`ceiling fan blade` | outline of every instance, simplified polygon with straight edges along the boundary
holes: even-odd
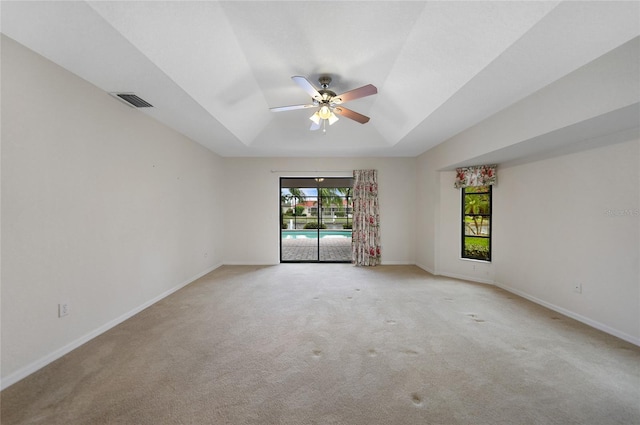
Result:
[[[346,92],[335,96],[331,99],[332,103],[340,104],[348,101],[372,95],[377,93],[377,89],[373,84],[369,84],[356,89],[354,89]]]
[[[300,109],[304,109],[309,108],[316,107],[316,105],[310,104],[302,104],[300,105],[295,105],[285,106],[270,108],[271,111],[276,112],[293,110]]]
[[[363,124],[367,123],[370,119],[370,118],[361,114],[346,108],[342,107],[335,107],[333,111],[335,113]]]
[[[303,76],[292,76],[291,79],[310,95],[313,99],[318,100],[322,100],[322,96],[312,84]]]
[[[313,131],[320,129],[320,123],[317,124],[314,122],[313,121],[310,127],[310,130]]]

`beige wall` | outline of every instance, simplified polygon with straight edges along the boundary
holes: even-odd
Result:
[[[416,187],[415,158],[225,158],[225,175],[229,183],[225,200],[225,222],[227,230],[225,264],[277,264],[279,260],[279,177],[313,177],[320,175],[327,177],[338,177],[351,176],[353,169],[378,169],[382,256],[382,264],[414,264],[415,239],[413,230],[416,218],[415,197]]]
[[[223,165],[220,157],[142,114],[38,55],[3,36],[2,41],[2,175],[2,298],[1,311],[2,343],[1,362],[3,388],[220,264],[223,259]],[[60,302],[69,302],[71,314],[59,319],[57,309]]]
[[[640,342],[640,189],[640,139],[515,166],[505,165],[500,171],[500,182],[495,195],[499,201],[495,214],[496,225],[494,238],[495,246],[493,263],[496,284],[560,311],[568,313],[585,322],[631,341]],[[582,284],[582,293],[575,292],[574,287]]]
[[[419,156],[416,164],[419,181],[417,188],[417,231],[416,264],[433,273],[499,285],[527,298],[632,342],[640,346],[640,307],[638,258],[640,246],[638,186],[640,188],[637,111],[634,127],[604,130],[615,118],[637,110],[640,94],[638,75],[638,38],[626,44],[523,100]],[[460,259],[460,192],[453,188],[455,165],[490,164],[510,156],[508,160],[498,162],[498,182],[493,191],[493,249],[491,263]],[[607,210],[632,212],[622,217],[605,215]],[[583,284],[583,294],[574,293],[574,285]],[[600,132],[596,138],[585,130]]]
[[[279,177],[313,175],[315,170],[339,170],[326,176],[348,176],[355,168],[375,168],[379,171],[383,258],[385,264],[414,264],[415,158],[257,158],[249,159],[220,157],[167,128],[4,36],[2,40],[2,355],[2,384],[4,388],[221,264],[277,264],[279,260]],[[57,318],[58,303],[70,304],[70,315]],[[275,172],[271,170],[309,170],[309,173]]]
[[[636,139],[519,165],[502,164],[498,171],[498,183],[493,190],[492,263],[460,260],[460,191],[453,188],[455,173],[450,171],[440,172],[437,273],[474,281],[492,283],[631,342],[640,343],[640,207],[639,186],[640,140]],[[582,294],[576,293],[574,287],[582,284]]]

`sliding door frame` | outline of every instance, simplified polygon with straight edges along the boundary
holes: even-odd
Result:
[[[331,259],[321,259],[321,231],[326,230],[320,228],[324,220],[324,214],[322,202],[322,197],[320,194],[320,188],[353,188],[353,177],[280,177],[280,183],[279,187],[281,199],[280,204],[279,222],[278,226],[280,230],[279,234],[280,258],[280,263],[351,263],[350,250],[349,257],[343,260]],[[316,229],[316,246],[315,259],[283,260],[283,240],[282,235],[285,211],[283,207],[282,198],[283,190],[289,188],[307,188],[316,190],[317,203],[316,204],[316,221],[318,225]],[[349,200],[352,199],[352,194],[346,196],[347,203],[345,210],[346,221],[348,222],[353,218],[349,216]],[[350,238],[351,240],[351,232],[348,232]],[[294,210],[296,205],[291,205]],[[285,229],[288,230],[297,230],[295,229]],[[305,219],[305,222],[309,220]]]

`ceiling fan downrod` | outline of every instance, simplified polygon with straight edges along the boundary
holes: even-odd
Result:
[[[323,89],[328,89],[329,85],[330,84],[332,80],[330,76],[320,76],[318,80],[319,82],[319,83]]]

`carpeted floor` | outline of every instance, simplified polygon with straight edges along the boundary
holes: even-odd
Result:
[[[492,286],[434,277],[414,266],[353,267],[349,264],[284,264],[269,267],[223,266],[2,392],[1,424],[288,424],[368,424],[640,424],[640,348],[571,320]]]

